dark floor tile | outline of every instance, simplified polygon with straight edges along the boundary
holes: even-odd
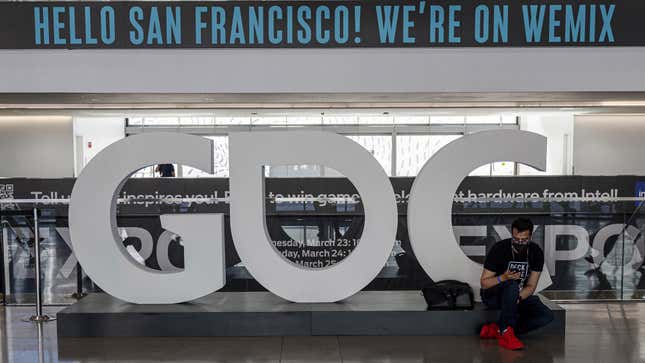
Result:
[[[424,362],[512,363],[593,362],[640,362],[645,360],[645,304],[569,304],[567,308],[567,334],[565,338],[554,336],[531,336],[524,339],[528,349],[521,352],[510,352],[498,347],[495,341],[481,341],[476,337],[284,337],[257,338],[90,338],[58,340],[56,336],[56,322],[45,323],[40,330],[36,324],[22,322],[21,319],[33,313],[33,308],[17,307],[0,308],[0,362],[151,362],[164,361],[217,362],[321,362]],[[56,313],[53,307],[48,313]]]

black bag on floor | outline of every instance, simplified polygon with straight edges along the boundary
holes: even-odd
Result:
[[[428,285],[421,290],[428,305],[428,310],[472,310],[474,307],[474,294],[472,289],[468,284],[453,280],[446,280],[433,283]]]

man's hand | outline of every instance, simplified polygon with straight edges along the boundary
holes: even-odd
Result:
[[[504,274],[497,276],[495,272],[488,270],[485,267],[482,272],[482,275],[480,279],[481,286],[484,290],[492,287],[496,285],[500,282],[511,280],[517,280],[521,279],[521,272],[514,272],[507,270]]]
[[[527,280],[524,287],[520,292],[520,300],[522,300],[526,299],[532,295],[533,295],[535,291],[538,284],[541,273],[542,272],[532,271]]]
[[[520,280],[521,278],[521,273],[519,272],[514,272],[509,270],[508,270],[503,274],[500,277],[502,281],[515,280]]]

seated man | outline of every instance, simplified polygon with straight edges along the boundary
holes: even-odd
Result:
[[[481,330],[480,337],[484,339],[497,338],[499,345],[507,349],[516,350],[525,348],[523,344],[514,333],[522,334],[548,324],[554,319],[553,314],[534,293],[544,264],[544,255],[542,249],[535,243],[531,241],[533,229],[533,224],[529,219],[519,218],[512,223],[512,238],[500,241],[494,245],[486,257],[481,278],[481,297],[485,305],[493,309],[501,309],[498,324],[493,323],[485,325]]]

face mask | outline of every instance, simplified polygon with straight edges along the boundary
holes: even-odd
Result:
[[[524,257],[527,255],[529,244],[528,242],[523,243],[517,242],[514,238],[512,242],[512,247],[514,251],[518,256],[519,257]]]
[[[528,250],[528,244],[513,243],[513,248],[515,251],[517,253],[521,255],[525,255]]]

